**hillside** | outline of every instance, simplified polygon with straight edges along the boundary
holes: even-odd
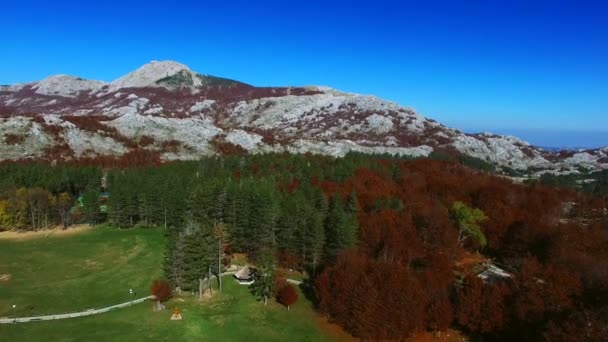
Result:
[[[0,159],[5,160],[41,159],[50,161],[105,156],[118,156],[137,150],[145,150],[158,155],[162,160],[197,159],[202,155],[242,152],[256,153],[273,152],[313,153],[341,156],[350,151],[369,153],[385,153],[418,157],[427,156],[434,151],[467,155],[513,169],[555,170],[564,173],[577,171],[578,165],[594,170],[608,167],[608,149],[569,151],[546,151],[515,137],[494,135],[490,133],[467,134],[445,126],[410,109],[374,96],[347,93],[326,87],[257,87],[236,81],[197,73],[180,63],[169,61],[154,61],[110,83],[89,80],[65,75],[51,76],[41,81],[0,87]]]

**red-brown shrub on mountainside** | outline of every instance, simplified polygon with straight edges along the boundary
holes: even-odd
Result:
[[[182,145],[180,141],[173,139],[169,140],[167,140],[161,143],[161,148],[160,146],[161,151],[166,152],[177,152]]]
[[[426,245],[444,249],[449,253],[452,254],[454,248],[458,247],[458,231],[451,220],[446,206],[435,199],[427,198],[425,201],[411,204],[412,210],[412,214],[416,228],[420,235],[420,237]],[[408,206],[407,201],[404,205]]]
[[[559,313],[575,307],[575,300],[581,293],[581,283],[578,275],[568,271],[551,266],[544,266],[534,259],[528,259],[523,264],[517,276],[516,283],[516,288],[513,300],[514,313],[518,320],[526,322],[542,321],[547,315]]]
[[[56,140],[60,140],[61,138],[61,133],[63,133],[63,127],[55,125],[47,124],[45,120],[42,116],[33,116],[32,118],[32,122],[34,122],[41,126],[44,131],[48,134],[51,135],[52,138]]]
[[[25,137],[24,136],[10,133],[8,133],[4,135],[4,140],[5,144],[9,145],[13,145],[23,143],[21,142],[25,141]]]
[[[353,177],[345,181],[344,188],[348,190],[341,193],[344,196],[355,191],[357,195],[357,200],[363,211],[368,212],[376,208],[377,201],[382,199],[389,200],[395,196],[396,192],[392,179],[390,179],[390,175],[386,175],[364,168],[359,168]]]
[[[74,155],[74,151],[71,148],[62,138],[60,142],[53,145],[49,146],[44,149],[44,158],[49,161],[53,162],[58,161],[73,159]]]
[[[543,338],[547,341],[570,341],[574,342],[581,341],[605,341],[608,334],[608,307],[604,307],[596,311],[584,310],[578,310],[566,317],[562,319],[549,322],[543,334]]]
[[[561,233],[554,237],[550,257],[552,264],[565,270],[580,273],[585,295],[584,301],[591,303],[608,302],[608,263],[596,261],[601,260],[608,260],[608,229],[599,225],[595,225],[584,227],[571,223],[563,226],[560,230]]]
[[[142,147],[143,147],[151,145],[155,143],[155,139],[152,137],[147,135],[143,135],[139,138],[138,145]]]
[[[209,143],[213,146],[217,153],[224,155],[242,155],[248,153],[245,149],[239,145],[237,145],[225,140],[222,136],[217,136]]]
[[[82,130],[92,132],[103,132],[111,134],[116,133],[117,129],[111,126],[106,125],[101,123],[96,117],[88,116],[80,116],[64,115],[63,119],[73,124]]]
[[[424,255],[424,246],[417,233],[410,217],[405,213],[392,210],[384,210],[360,216],[359,240],[359,244],[361,251],[370,256],[378,259],[395,263],[403,266],[408,267],[414,259],[418,258]]]
[[[379,162],[377,166],[357,169],[354,175],[341,182],[313,179],[313,183],[327,194],[345,196],[355,192],[359,205],[359,242],[357,250],[342,255],[335,264],[326,268],[315,285],[321,309],[332,319],[358,337],[374,339],[385,338],[403,338],[415,328],[438,330],[444,329],[451,324],[453,315],[462,327],[475,335],[496,336],[498,332],[516,336],[520,329],[528,338],[538,338],[549,321],[558,322],[560,318],[583,307],[589,308],[608,299],[608,268],[601,260],[608,258],[608,234],[604,220],[605,200],[593,200],[568,190],[536,185],[515,184],[506,179],[478,172],[447,162],[422,160],[409,162]],[[482,210],[489,218],[481,227],[489,243],[483,253],[491,256],[514,276],[509,280],[484,282],[471,273],[458,291],[453,278],[454,268],[462,249],[457,242],[458,230],[450,218],[448,209],[456,199]],[[386,265],[397,273],[385,272],[401,279],[405,284],[424,283],[418,298],[425,303],[425,312],[410,315],[408,324],[400,329],[393,328],[389,315],[400,316],[392,312],[391,301],[378,293],[390,293],[386,279],[374,278],[375,272]],[[575,202],[575,214],[563,210],[566,202]],[[382,307],[386,316],[376,313],[376,307]],[[363,296],[361,288],[369,289],[369,297]],[[383,317],[381,322],[374,317]]]
[[[10,117],[11,115],[16,113],[17,111],[15,107],[0,105],[0,117]]]
[[[536,224],[548,225],[555,224],[562,215],[562,203],[564,202],[564,198],[560,198],[559,193],[553,189],[546,186],[534,184],[533,185],[524,187],[524,192],[525,194],[521,199],[519,208],[525,221]]]
[[[120,157],[117,161],[118,165],[130,166],[140,166],[157,165],[161,164],[160,153],[155,151],[151,151],[143,149],[133,149]]]
[[[453,261],[447,256],[440,251],[432,250],[427,251],[426,257],[420,261],[418,267],[420,272],[419,277],[425,288],[429,299],[429,304],[427,308],[425,325],[427,329],[434,331],[442,331],[447,329],[453,321],[453,306],[451,301],[450,294],[454,281],[454,270]]]
[[[468,276],[463,282],[462,287],[457,290],[456,318],[458,323],[465,328],[473,332],[484,333],[503,329],[507,323],[508,314],[506,301],[507,297],[510,293],[509,287],[505,284],[499,283],[488,285],[484,284],[482,280],[474,276]]]
[[[138,145],[131,139],[123,135],[114,127],[106,125],[100,122],[103,117],[81,116],[67,116],[62,117],[67,121],[72,123],[81,129],[87,131],[94,133],[98,133],[111,138],[121,143],[125,146],[129,148],[134,148]]]
[[[513,208],[516,204],[516,198],[509,187],[514,185],[509,185],[506,181],[502,182],[497,181],[484,187],[480,188],[475,197],[473,204],[484,212],[488,218],[484,225],[486,235],[488,243],[488,248],[497,250],[502,247],[504,238],[507,232],[509,227],[514,221],[517,214],[513,212]]]
[[[429,301],[423,286],[414,273],[405,268],[381,261],[376,261],[355,253],[347,253],[340,256],[336,264],[326,269],[318,278],[315,289],[320,299],[320,307],[329,317],[355,336],[364,339],[398,339],[408,335],[417,330],[424,329],[425,311]]]

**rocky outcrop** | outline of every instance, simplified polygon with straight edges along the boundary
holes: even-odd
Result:
[[[513,169],[537,168],[551,170],[573,169],[581,165],[599,170],[608,166],[608,148],[596,150],[564,152],[545,151],[517,138],[486,133],[470,135],[442,125],[398,104],[372,96],[347,93],[326,87],[256,87],[236,81],[195,73],[179,62],[151,62],[109,84],[63,75],[53,76],[38,82],[0,87],[0,159],[5,160],[42,158],[52,152],[59,158],[76,158],[85,156],[120,155],[137,148],[160,152],[167,159],[191,159],[224,151],[217,146],[232,145],[243,151],[258,153],[273,151],[308,152],[340,156],[352,151],[367,153],[384,153],[414,156],[426,156],[435,151],[464,154]]]

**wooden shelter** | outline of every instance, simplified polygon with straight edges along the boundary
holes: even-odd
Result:
[[[249,285],[253,283],[255,281],[254,276],[252,270],[249,266],[245,266],[239,270],[233,275],[240,285]]]

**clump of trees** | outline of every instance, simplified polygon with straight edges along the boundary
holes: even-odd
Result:
[[[72,210],[75,205],[75,200],[68,192],[62,192],[56,195],[42,188],[23,188],[11,189],[7,190],[0,195],[0,224],[3,229],[33,230],[44,229],[56,225],[60,225],[64,228],[70,225],[74,216]]]
[[[96,216],[100,213],[98,203],[102,171],[92,167],[75,167],[59,166],[51,167],[41,164],[24,165],[18,164],[2,164],[0,168],[0,230],[36,230],[58,225],[65,227],[74,222],[79,222]],[[77,197],[84,195],[83,202],[77,203]]]
[[[556,188],[538,184],[520,184],[447,160],[410,160],[386,156],[350,154],[343,158],[304,155],[272,154],[209,157],[196,162],[170,163],[156,167],[116,168],[105,170],[109,193],[107,221],[124,229],[138,225],[162,227],[166,233],[165,274],[170,286],[192,291],[213,274],[221,274],[225,255],[232,252],[247,253],[258,265],[258,280],[252,291],[263,302],[281,291],[275,284],[274,264],[308,271],[320,311],[355,336],[364,339],[403,339],[416,331],[439,331],[454,326],[475,338],[566,339],[572,336],[602,336],[608,300],[608,218],[605,198],[582,194],[567,188]],[[62,193],[94,199],[100,187],[101,169],[3,165],[0,169],[0,192],[12,194],[20,188],[40,188],[56,197]],[[512,276],[501,279],[480,279],[474,267],[454,276],[462,257],[478,251]],[[7,194],[0,202],[0,221],[16,215]],[[34,211],[36,226],[44,220],[46,211],[59,217],[59,208]],[[101,217],[85,203],[81,215]],[[147,165],[144,157],[136,165]]]

